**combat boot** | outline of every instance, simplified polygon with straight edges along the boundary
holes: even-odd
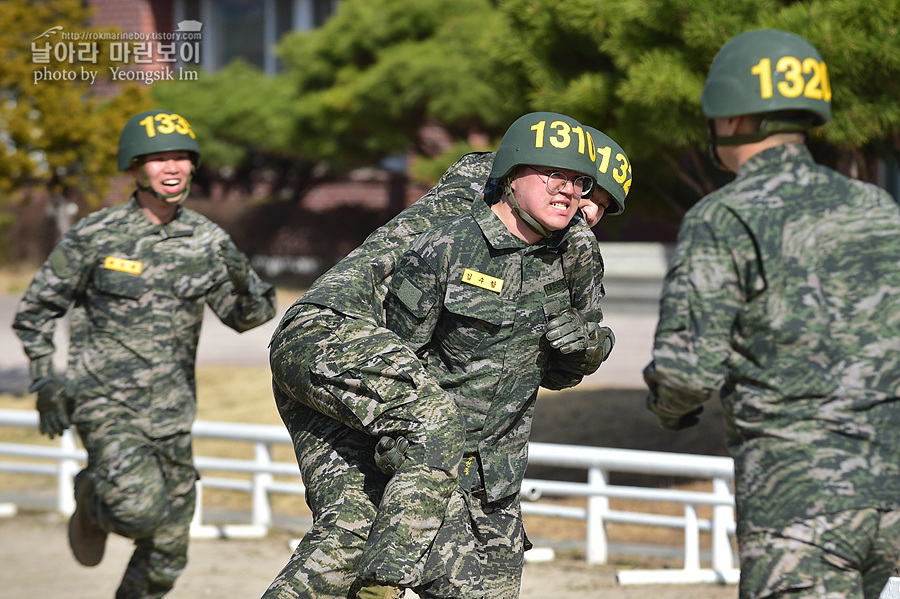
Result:
[[[402,599],[404,595],[404,590],[398,587],[389,585],[385,585],[375,582],[366,582],[360,589],[357,594],[357,599]]]
[[[69,521],[68,530],[69,543],[76,560],[84,566],[95,566],[99,564],[103,556],[108,533],[97,525],[90,517],[90,506],[94,500],[94,492],[93,485],[89,477],[82,471],[75,477],[75,489],[76,509]]]

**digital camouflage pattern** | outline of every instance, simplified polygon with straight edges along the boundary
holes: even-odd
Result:
[[[88,507],[90,518],[104,529],[135,540],[135,549],[116,594],[116,599],[144,599],[161,597],[171,590],[177,578],[186,566],[190,526],[196,503],[196,481],[198,477],[192,461],[191,435],[183,432],[163,439],[149,440],[138,430],[114,416],[107,420],[78,424],[78,431],[89,457],[89,465],[78,476],[90,476],[96,500]]]
[[[454,426],[457,410],[394,333],[385,328],[382,302],[397,261],[417,236],[439,223],[468,212],[474,199],[483,192],[494,154],[474,153],[463,156],[425,196],[367,238],[366,242],[326,273],[289,309],[273,336],[270,354],[276,403],[291,436],[306,486],[315,485],[324,471],[331,481],[339,477],[349,486],[338,495],[325,492],[309,493],[307,499],[314,516],[313,525],[264,597],[344,597],[362,564],[379,579],[413,585],[429,577],[423,556],[433,542],[433,505],[446,505],[448,491],[457,485],[455,467],[464,434]],[[392,480],[391,490],[413,489],[417,503],[411,502],[402,517],[368,490],[374,471],[374,434],[404,434],[413,441],[426,441],[436,429],[437,452],[412,445],[413,459],[408,459]],[[591,276],[599,282],[604,269],[594,234],[579,221],[563,258],[567,268],[577,268],[581,251],[593,256]],[[573,290],[573,304],[595,304],[604,293],[601,284],[589,289]],[[463,560],[454,561],[460,586],[472,576]],[[371,530],[377,530],[372,539],[393,535],[390,545],[365,544]],[[327,432],[317,428],[324,425],[313,414],[326,414]],[[379,502],[385,516],[372,527]],[[350,440],[354,435],[365,432],[364,442]],[[566,372],[570,385],[582,379]],[[357,473],[366,473],[354,488]],[[417,481],[416,488],[402,481]]]
[[[321,470],[336,468],[352,454],[352,469],[374,469],[374,443],[379,437],[367,437],[366,451],[357,455],[352,446],[342,447],[341,460],[330,451],[350,434],[346,426],[368,435],[403,434],[413,443],[411,456],[394,476],[395,489],[410,487],[406,481],[418,481],[420,502],[404,515],[403,538],[398,534],[394,551],[384,551],[372,545],[366,559],[385,581],[390,576],[411,584],[423,576],[424,556],[435,535],[434,506],[444,506],[455,485],[463,433],[457,410],[420,366],[417,358],[384,325],[382,301],[386,293],[386,283],[410,241],[435,224],[469,211],[473,198],[483,191],[493,153],[472,153],[461,158],[424,197],[370,235],[364,243],[322,276],[290,307],[273,335],[270,351],[276,405],[292,437],[305,484],[309,486]],[[328,516],[335,508],[335,496],[326,492],[307,496],[315,521],[288,563],[267,591],[265,597],[293,597],[300,587],[313,597],[345,596],[349,587],[345,579],[334,573],[324,577],[312,572],[323,569],[321,561],[309,562],[308,552],[328,553],[329,570],[345,572],[353,581],[377,510],[371,501],[352,501],[370,494],[349,493],[340,503],[347,520],[334,520]],[[309,435],[315,425],[304,405],[339,422],[332,436]],[[321,538],[355,538],[356,544],[322,544]],[[411,561],[419,564],[401,573],[397,569]],[[435,441],[426,448],[424,441],[436,431]],[[342,475],[350,488],[354,477]]]
[[[222,229],[198,213],[180,207],[174,220],[163,226],[152,225],[134,199],[87,216],[65,234],[35,276],[19,304],[13,326],[31,360],[54,354],[53,333],[59,320],[74,303],[69,362],[64,393],[71,405],[73,423],[105,419],[109,410],[123,408],[149,438],[159,438],[189,430],[195,416],[195,360],[205,304],[228,326],[241,333],[274,317],[274,289],[254,275],[250,295],[235,296],[225,268],[215,251],[221,241],[232,242]]]
[[[589,253],[582,257],[585,267],[566,274],[561,260],[570,232],[530,245],[511,234],[485,201],[477,200],[470,214],[439,225],[419,238],[401,260],[391,281],[385,304],[388,326],[419,354],[424,365],[462,412],[466,423],[465,454],[477,456],[471,467],[481,469],[483,480],[474,480],[468,490],[484,489],[489,502],[518,493],[527,460],[527,446],[536,394],[552,352],[545,335],[547,321],[572,306],[582,311],[586,319],[596,321],[600,316],[598,304],[571,306],[570,288],[592,288],[595,284]],[[576,273],[585,276],[580,280],[569,280]]]
[[[298,561],[305,560],[312,544],[321,560],[321,539],[345,536],[334,527],[348,530],[358,542],[353,546],[327,546],[343,557],[333,559],[332,569],[342,569],[344,564],[368,563],[379,579],[411,586],[423,578],[424,558],[440,526],[444,508],[456,484],[456,471],[462,452],[464,426],[458,411],[435,382],[425,375],[415,354],[391,333],[364,320],[348,318],[309,304],[272,340],[271,357],[275,402],[292,437],[306,487],[335,484],[346,490],[336,495],[330,487],[306,494],[315,520],[289,562],[289,570],[312,576]],[[404,435],[410,442],[406,460],[384,487],[387,478],[366,476],[356,482],[360,472],[378,473],[374,460],[375,444],[382,435]],[[277,585],[288,584],[287,589],[269,587],[268,597],[289,596],[304,579],[291,580],[283,570]],[[311,427],[324,426],[306,407],[325,417],[328,436],[313,432]],[[389,531],[393,534],[391,545],[381,546],[374,541]],[[342,589],[329,587],[310,596],[339,595]],[[334,483],[335,469],[345,472],[340,483]],[[317,575],[313,581],[325,584],[334,579]],[[336,509],[341,512],[338,521],[328,517]],[[380,490],[373,495],[373,481],[379,482]],[[367,536],[373,540],[364,550]],[[318,480],[325,472],[329,478]]]
[[[775,534],[768,530],[753,531],[744,535],[740,542],[741,558],[740,594],[741,598],[789,596],[793,599],[819,599],[827,597],[878,599],[898,560],[897,540],[900,536],[900,511],[883,511],[872,508],[823,515],[812,519],[795,521]],[[823,560],[823,547],[828,548],[827,558]]]
[[[446,517],[429,558],[429,568],[441,574],[428,584],[413,589],[419,597],[433,599],[455,598],[476,599],[518,599],[520,590],[525,551],[532,547],[525,534],[520,498],[517,494],[492,502],[487,501],[483,492],[471,493],[457,489],[449,503]]]
[[[472,152],[460,158],[423,197],[374,232],[357,248],[314,282],[311,288],[295,303],[300,304],[314,304],[332,309],[348,316],[365,319],[377,325],[384,326],[382,302],[387,292],[387,284],[399,258],[417,236],[438,224],[468,212],[474,199],[484,193],[494,156],[494,152]],[[572,225],[574,234],[564,258],[567,270],[575,267],[582,252],[589,251],[593,256],[593,267],[597,281],[603,279],[604,265],[596,238],[578,214]],[[573,290],[575,304],[596,302],[606,294],[601,284],[594,288]]]
[[[787,144],[758,153],[742,165],[734,181],[701,201],[686,214],[666,278],[651,365],[644,372],[652,393],[647,404],[665,426],[676,427],[679,418],[700,408],[703,402],[719,393],[725,409],[730,452],[735,459],[739,538],[757,529],[784,528],[793,522],[849,510],[869,508],[900,509],[900,317],[900,207],[886,192],[816,164],[803,144]]]
[[[400,257],[416,237],[436,224],[468,212],[474,198],[483,193],[493,158],[493,153],[478,152],[465,155],[448,170],[428,193],[374,232],[357,248],[314,282],[310,289],[296,302],[300,304],[314,304],[332,309],[352,317],[361,318],[380,326],[384,324],[382,302],[386,294],[386,285]]]
[[[195,212],[179,207],[174,220],[160,227],[149,222],[133,197],[128,202],[87,215],[63,236],[20,300],[13,326],[33,364],[53,357],[56,322],[73,306],[68,368],[62,392],[68,409],[89,454],[86,475],[90,476],[99,499],[93,516],[108,531],[139,540],[118,595],[120,599],[163,596],[185,565],[190,520],[193,513],[196,473],[191,463],[190,430],[196,412],[195,359],[205,304],[226,324],[240,333],[265,322],[275,315],[275,291],[253,272],[248,295],[238,296],[216,251],[220,242],[233,243],[221,228]]]
[[[465,423],[465,456],[460,468],[459,488],[469,507],[459,517],[450,512],[441,531],[451,539],[474,539],[476,581],[488,597],[496,599],[518,596],[524,547],[524,532],[519,511],[511,516],[502,506],[512,500],[518,511],[518,496],[527,463],[527,447],[538,388],[546,372],[552,350],[545,336],[547,321],[571,306],[570,288],[599,285],[590,266],[591,252],[581,255],[582,267],[566,273],[562,258],[571,230],[530,245],[513,235],[483,200],[476,200],[469,214],[441,224],[419,237],[400,261],[390,283],[385,305],[387,323],[420,357],[427,371],[434,376],[462,413]],[[432,582],[434,588],[452,588],[460,583],[446,574]],[[575,305],[590,321],[599,317],[599,305]],[[482,536],[477,531],[501,532]],[[443,546],[439,535],[435,550]]]

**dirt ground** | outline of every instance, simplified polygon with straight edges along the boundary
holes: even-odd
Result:
[[[96,568],[86,568],[77,564],[69,551],[66,536],[66,520],[53,512],[26,512],[0,521],[0,595],[9,599],[44,597],[76,599],[95,599],[113,596],[131,553],[131,541],[115,536],[110,536],[104,561]],[[191,542],[188,567],[167,599],[196,599],[207,597],[236,599],[260,597],[290,555],[290,534],[273,530],[264,540],[195,540]],[[734,585],[684,585],[618,586],[615,579],[616,568],[611,566],[589,566],[582,561],[563,558],[548,562],[526,564],[521,593],[521,599],[582,599],[586,597],[602,597],[606,599],[642,599],[650,595],[657,599],[735,599],[738,591]]]

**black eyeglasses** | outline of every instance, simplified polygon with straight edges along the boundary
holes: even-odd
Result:
[[[555,195],[560,193],[570,181],[569,177],[563,173],[556,171],[552,171],[548,173],[542,171],[530,165],[524,165],[540,174],[547,177],[546,184],[547,192],[551,195]],[[578,176],[571,180],[575,193],[582,198],[589,197],[593,190],[594,180],[587,176]]]

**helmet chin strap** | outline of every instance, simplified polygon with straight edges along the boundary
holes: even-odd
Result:
[[[518,215],[533,232],[545,238],[549,238],[553,236],[555,232],[548,229],[542,225],[528,213],[521,209],[517,202],[509,178],[505,182],[505,192],[510,201],[511,208],[516,215]]]
[[[717,146],[733,146],[759,142],[772,135],[783,133],[805,133],[815,125],[815,115],[804,115],[796,118],[763,119],[757,131],[741,135],[725,136],[716,135],[712,118],[708,122],[709,152],[714,164],[721,169],[725,168],[720,159],[717,150]]]
[[[189,196],[192,179],[196,168],[193,166],[182,191],[166,194],[161,193],[152,188],[149,182],[149,178],[146,173],[144,163],[138,167],[139,176],[136,181],[137,186],[139,190],[150,194],[158,199],[170,204],[178,205],[184,202]]]

